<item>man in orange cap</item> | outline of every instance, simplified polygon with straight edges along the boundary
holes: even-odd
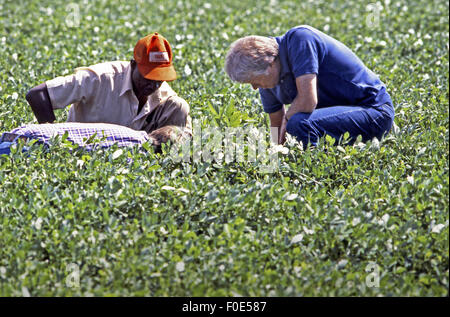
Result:
[[[27,93],[26,97],[39,123],[53,122],[55,120],[54,109],[64,108],[71,103],[67,122],[98,122],[122,125],[137,130],[144,130],[149,132],[168,125],[183,127],[190,132],[191,128],[191,122],[188,103],[174,92],[167,82],[176,80],[176,73],[172,63],[173,56],[169,42],[158,33],[153,33],[139,40],[134,48],[134,59],[128,62],[124,61],[107,62],[75,69],[74,74],[67,76],[55,78],[33,88]]]

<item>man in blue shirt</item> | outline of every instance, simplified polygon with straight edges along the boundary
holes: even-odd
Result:
[[[347,46],[311,26],[303,25],[292,29],[282,36],[276,37],[247,36],[236,41],[232,44],[226,58],[225,67],[227,73],[232,80],[244,83],[250,83],[254,89],[259,89],[264,111],[269,114],[271,126],[277,130],[275,142],[284,143],[286,131],[296,137],[305,147],[309,144],[316,145],[320,137],[326,134],[340,141],[345,133],[349,133],[351,143],[361,134],[363,142],[376,137],[380,140],[391,128],[394,117],[392,101],[383,83]],[[291,104],[287,111],[283,105]]]
[[[50,145],[50,140],[55,136],[67,135],[67,140],[85,149],[102,148],[107,148],[116,144],[120,147],[127,147],[137,145],[141,145],[146,142],[153,146],[156,152],[161,152],[161,144],[170,140],[174,143],[180,141],[184,138],[190,137],[190,130],[178,126],[168,125],[155,130],[150,133],[143,131],[134,130],[120,125],[104,123],[90,123],[64,122],[66,123],[44,124],[28,124],[4,133],[0,136],[0,154],[9,154],[11,146],[16,143],[18,139],[30,140],[34,139],[38,142],[46,145]]]

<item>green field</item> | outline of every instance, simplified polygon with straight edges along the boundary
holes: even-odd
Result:
[[[7,131],[22,124],[37,122],[25,99],[28,89],[51,78],[72,73],[74,68],[106,61],[132,59],[134,45],[139,38],[156,31],[165,36],[172,45],[179,78],[170,86],[190,103],[192,116],[204,130],[213,127],[268,127],[268,117],[263,113],[258,93],[249,86],[231,83],[223,70],[224,58],[230,43],[245,35],[280,35],[298,24],[310,24],[348,45],[386,83],[396,110],[396,129],[380,142],[334,147],[325,138],[318,148],[302,151],[293,141],[287,145],[288,154],[279,153],[279,167],[272,173],[260,173],[258,162],[174,162],[167,151],[161,154],[116,150],[91,152],[75,151],[68,144],[55,145],[49,153],[34,145],[29,153],[21,153],[19,146],[13,155],[0,157],[0,296],[383,296],[449,296],[449,286],[449,62],[448,1],[386,0],[371,6],[368,1],[325,0],[303,1],[198,1],[122,1],[0,0],[0,131]],[[66,121],[67,110],[56,111],[57,121]]]

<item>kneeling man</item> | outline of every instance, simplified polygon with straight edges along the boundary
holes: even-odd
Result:
[[[282,36],[276,37],[248,36],[235,41],[231,46],[226,58],[225,69],[231,79],[238,82],[251,84],[254,89],[259,89],[264,112],[269,113],[271,127],[277,128],[278,132],[275,142],[284,143],[286,131],[297,138],[305,147],[309,144],[316,145],[321,137],[326,134],[341,142],[344,133],[349,132],[351,142],[361,135],[364,142],[376,137],[380,139],[390,130],[393,123],[394,113],[392,101],[382,81],[370,70],[363,63],[351,50],[342,43],[310,26],[302,25],[292,29]],[[288,110],[283,107],[290,103]]]

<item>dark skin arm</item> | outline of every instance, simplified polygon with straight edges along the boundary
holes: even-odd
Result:
[[[51,123],[56,120],[53,109],[50,99],[47,87],[45,83],[44,83],[35,87],[28,91],[26,98],[31,107],[33,112],[39,123]]]

